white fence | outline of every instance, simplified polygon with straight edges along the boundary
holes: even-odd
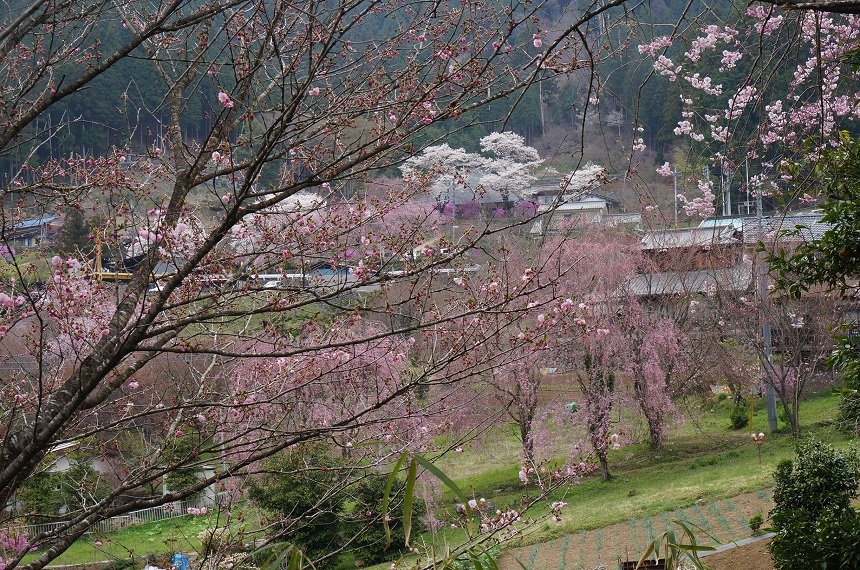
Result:
[[[116,531],[131,525],[144,524],[169,519],[185,516],[189,516],[188,508],[197,507],[200,502],[196,500],[190,501],[178,501],[164,505],[130,512],[124,515],[113,517],[99,521],[89,529],[88,533],[94,532],[103,533]],[[31,538],[42,533],[52,533],[69,522],[51,522],[27,525],[28,534]]]

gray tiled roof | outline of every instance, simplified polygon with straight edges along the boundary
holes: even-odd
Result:
[[[823,215],[819,213],[779,216],[767,217],[762,220],[762,232],[758,228],[758,220],[754,218],[744,218],[744,243],[751,245],[764,240],[771,240],[778,236],[784,242],[814,241],[819,239],[832,226],[828,223],[821,222]],[[798,231],[798,235],[789,235],[793,231]]]
[[[666,249],[716,245],[723,245],[741,242],[735,235],[735,230],[731,225],[726,226],[683,228],[648,232],[642,239],[641,250]]]
[[[638,297],[695,293],[706,293],[716,291],[724,291],[743,292],[749,290],[753,283],[753,268],[747,264],[734,267],[706,269],[693,271],[669,272],[662,272],[636,275],[625,285],[627,292]]]

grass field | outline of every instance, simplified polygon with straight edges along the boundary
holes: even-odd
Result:
[[[766,436],[760,459],[748,431],[729,431],[729,402],[722,402],[699,411],[696,421],[690,420],[674,428],[665,447],[656,453],[643,444],[628,446],[610,453],[610,465],[614,478],[607,483],[591,477],[558,488],[526,514],[533,524],[523,525],[521,534],[505,548],[527,548],[527,553],[517,549],[518,558],[530,568],[582,568],[593,561],[595,551],[608,561],[645,545],[648,536],[661,532],[670,517],[690,520],[724,540],[740,539],[745,531],[745,519],[752,515],[739,511],[733,502],[739,496],[756,496],[771,485],[773,469],[780,460],[793,456],[794,441],[784,430]],[[449,453],[437,463],[469,496],[485,498],[497,508],[518,508],[537,495],[536,490],[522,486],[518,478],[520,445],[507,429],[460,453]],[[54,564],[77,564],[110,559],[195,551],[199,548],[198,533],[217,522],[212,517],[187,517],[127,528],[119,532],[78,541]],[[827,393],[811,398],[801,405],[801,418],[804,434],[843,446],[849,441],[832,427],[838,400]],[[425,536],[420,539],[455,544],[466,536],[463,530],[446,525],[435,537]],[[551,501],[567,501],[561,522],[550,522],[547,515]],[[440,501],[439,517],[454,511],[455,498],[445,491]],[[752,430],[766,431],[765,410],[756,408]],[[250,513],[243,524],[250,531],[259,516]],[[762,506],[770,499],[761,498]]]

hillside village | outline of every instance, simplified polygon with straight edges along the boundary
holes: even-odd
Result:
[[[0,22],[0,570],[348,570],[681,568],[775,570],[860,567],[860,451],[860,354],[857,295],[860,260],[859,17],[857,0],[729,2],[339,0],[335,2],[172,0],[160,3],[79,0],[9,5]]]

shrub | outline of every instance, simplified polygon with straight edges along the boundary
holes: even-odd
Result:
[[[736,430],[740,430],[749,426],[749,402],[745,400],[736,404],[731,411],[730,418],[731,429]]]
[[[338,463],[322,445],[309,445],[288,450],[271,458],[263,463],[265,473],[259,481],[252,481],[250,488],[250,497],[263,509],[280,517],[281,535],[287,542],[295,545],[312,560],[338,550],[343,545],[339,515],[343,512],[344,496],[336,491],[342,484],[342,473],[337,469]],[[323,566],[331,566],[337,561],[331,556]]]
[[[174,551],[170,550],[171,551],[158,553],[154,552],[147,553],[143,556],[146,566],[155,566],[159,568],[171,568]]]
[[[760,512],[751,517],[748,521],[748,524],[752,532],[753,536],[758,536],[761,532],[761,528],[763,524],[763,514]]]
[[[841,395],[841,400],[839,406],[838,424],[841,430],[848,435],[855,437],[860,435],[860,390],[853,387],[846,387],[838,390]]]
[[[201,544],[201,554],[208,555],[215,553],[230,551],[240,551],[243,547],[244,533],[240,530],[234,534],[228,527],[220,527],[216,528],[207,528],[196,535]]]
[[[105,480],[88,463],[89,457],[82,453],[68,455],[73,465],[65,471],[42,472],[31,476],[22,485],[17,495],[30,522],[40,522],[54,520],[59,511],[64,507],[69,511],[74,511],[104,498],[110,493],[111,489]]]
[[[173,448],[167,451],[168,460],[177,464],[178,466],[165,475],[165,483],[169,490],[174,491],[183,490],[196,484],[200,480],[201,470],[197,464],[196,450],[200,444],[202,434],[195,432],[176,439]],[[189,499],[198,497],[200,493],[194,493]]]
[[[16,555],[25,548],[29,539],[27,528],[22,525],[18,524],[0,528],[0,560]]]
[[[833,391],[841,396],[838,421],[839,428],[850,436],[860,435],[860,337],[855,330],[846,335],[836,337],[837,342],[832,353],[827,362],[829,368],[838,370],[845,384],[844,388],[837,388]]]
[[[779,463],[775,472],[774,507],[770,514],[776,534],[768,547],[777,568],[781,570],[855,568],[860,567],[860,517],[851,506],[851,501],[857,497],[860,480],[860,459],[855,449],[844,453],[816,440],[798,442],[795,461],[784,460]]]

